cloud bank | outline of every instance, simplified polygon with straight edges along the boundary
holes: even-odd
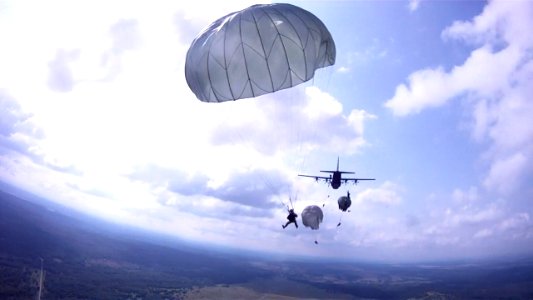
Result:
[[[462,65],[455,66],[449,70],[442,67],[419,70],[408,76],[408,83],[397,86],[394,96],[384,104],[394,115],[402,117],[419,113],[429,108],[440,107],[453,100],[460,100],[466,103],[471,119],[471,134],[474,139],[481,142],[487,141],[491,144],[485,155],[489,163],[488,171],[483,184],[488,188],[503,193],[510,193],[525,182],[521,179],[530,176],[533,169],[533,161],[528,158],[533,156],[533,126],[525,126],[533,112],[533,103],[530,99],[533,89],[533,40],[528,32],[533,26],[533,4],[528,1],[516,1],[510,2],[490,1],[482,13],[471,21],[457,21],[443,31],[442,36],[445,40],[459,40],[471,45],[478,45]]]

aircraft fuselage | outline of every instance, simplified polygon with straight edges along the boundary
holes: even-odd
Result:
[[[341,185],[341,173],[339,172],[334,172],[332,176],[331,183],[330,183],[332,188],[334,189],[338,189]]]

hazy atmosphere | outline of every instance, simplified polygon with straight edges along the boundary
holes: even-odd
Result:
[[[294,255],[354,260],[401,261],[496,257],[527,254],[533,252],[533,100],[533,1],[287,1],[316,15],[328,28],[336,44],[336,64],[317,70],[313,79],[296,87],[253,98],[221,103],[200,102],[186,84],[184,71],[186,54],[193,39],[215,19],[257,3],[246,1],[0,1],[0,181],[93,216],[210,245]],[[323,205],[324,220],[319,229],[283,227],[290,198],[298,215],[307,205]],[[334,170],[339,157],[341,170],[357,172],[354,176],[377,180],[343,185],[337,190],[298,174],[320,175],[320,170]],[[339,211],[336,200],[350,191],[353,203],[348,213]]]

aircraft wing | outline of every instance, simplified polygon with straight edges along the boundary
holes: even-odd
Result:
[[[323,181],[328,182],[332,179],[329,177],[321,176],[305,175],[298,174],[298,176],[302,177],[306,177],[313,178],[317,181],[320,180],[325,180]]]
[[[349,181],[353,181],[353,183],[357,183],[359,181],[364,180],[362,181],[369,180],[376,180],[373,178],[342,178],[341,180],[345,182],[346,184]]]

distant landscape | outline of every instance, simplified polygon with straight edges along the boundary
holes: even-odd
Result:
[[[17,196],[0,190],[0,299],[35,299],[38,293],[41,259],[44,267],[44,285],[41,299],[336,299],[533,299],[533,258],[500,259],[489,261],[410,264],[356,263],[321,261],[314,259],[279,260],[254,253],[216,250],[201,246],[154,236],[102,221],[41,201],[31,201],[31,196]]]

